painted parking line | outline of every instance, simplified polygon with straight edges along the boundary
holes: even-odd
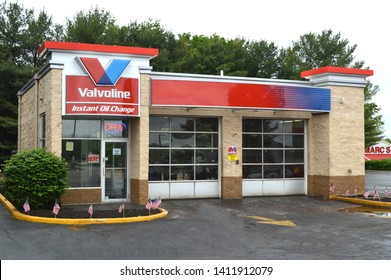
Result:
[[[266,224],[277,225],[281,226],[296,227],[296,224],[289,220],[276,220],[260,216],[248,216],[248,218],[256,219],[261,221],[257,223]]]

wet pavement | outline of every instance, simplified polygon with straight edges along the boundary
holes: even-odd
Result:
[[[167,217],[153,221],[123,224],[85,225],[58,225],[34,223],[16,220],[0,204],[0,259],[75,260],[129,260],[133,259],[144,260],[180,260],[239,259],[292,260],[339,260],[344,259],[351,260],[364,259],[391,260],[391,217],[339,210],[357,207],[357,205],[339,201],[312,198],[304,196],[285,196],[283,197],[258,197],[235,200],[206,199],[198,200],[179,200],[163,201],[162,207],[170,212]]]

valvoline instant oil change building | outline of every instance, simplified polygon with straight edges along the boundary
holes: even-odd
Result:
[[[19,91],[19,114],[18,151],[43,147],[65,159],[68,164],[69,188],[61,199],[64,204],[127,201],[142,204],[150,197],[154,198],[159,196],[163,199],[206,198],[238,199],[248,196],[292,195],[328,196],[330,183],[343,190],[350,186],[363,192],[365,183],[364,157],[364,89],[367,77],[373,75],[373,70],[327,67],[302,72],[303,81],[156,72],[150,66],[150,60],[158,55],[159,49],[47,41],[39,50],[40,55],[46,57],[48,63]]]

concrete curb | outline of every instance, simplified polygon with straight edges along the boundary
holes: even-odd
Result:
[[[128,223],[135,222],[141,222],[150,221],[168,216],[168,211],[162,208],[157,208],[162,212],[160,213],[147,216],[130,217],[120,218],[91,218],[93,219],[85,218],[74,219],[68,218],[52,218],[33,216],[28,215],[20,213],[1,193],[0,196],[0,200],[1,202],[12,216],[16,219],[26,221],[40,223],[53,224],[76,225],[104,224]]]
[[[329,199],[333,200],[337,200],[354,203],[356,204],[374,207],[383,208],[391,208],[391,203],[389,202],[384,202],[373,200],[374,201],[369,200],[351,197],[346,197],[334,195],[330,195],[329,198]]]

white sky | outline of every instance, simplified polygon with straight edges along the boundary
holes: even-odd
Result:
[[[365,60],[365,66],[369,66],[374,72],[374,76],[370,77],[372,84],[379,85],[380,89],[374,100],[380,108],[385,124],[385,136],[391,137],[391,102],[389,97],[391,93],[391,79],[390,75],[391,53],[389,49],[390,41],[391,16],[388,7],[388,2],[383,0],[330,0],[326,1],[300,0],[200,0],[193,1],[179,0],[69,0],[65,1],[43,0],[17,0],[21,4],[26,8],[34,8],[37,16],[39,11],[44,10],[53,17],[53,22],[61,24],[65,23],[66,18],[72,19],[79,10],[87,11],[97,6],[110,12],[117,21],[117,25],[126,25],[131,21],[143,22],[149,19],[160,20],[161,24],[165,29],[177,34],[188,32],[194,35],[204,35],[208,36],[214,33],[227,39],[239,37],[250,40],[274,42],[278,47],[287,47],[291,42],[299,39],[300,35],[310,32],[319,33],[326,29],[331,29],[334,34],[341,33],[341,37],[348,40],[351,45],[357,44],[356,55],[356,60]],[[7,0],[9,2],[16,2],[16,0]]]

